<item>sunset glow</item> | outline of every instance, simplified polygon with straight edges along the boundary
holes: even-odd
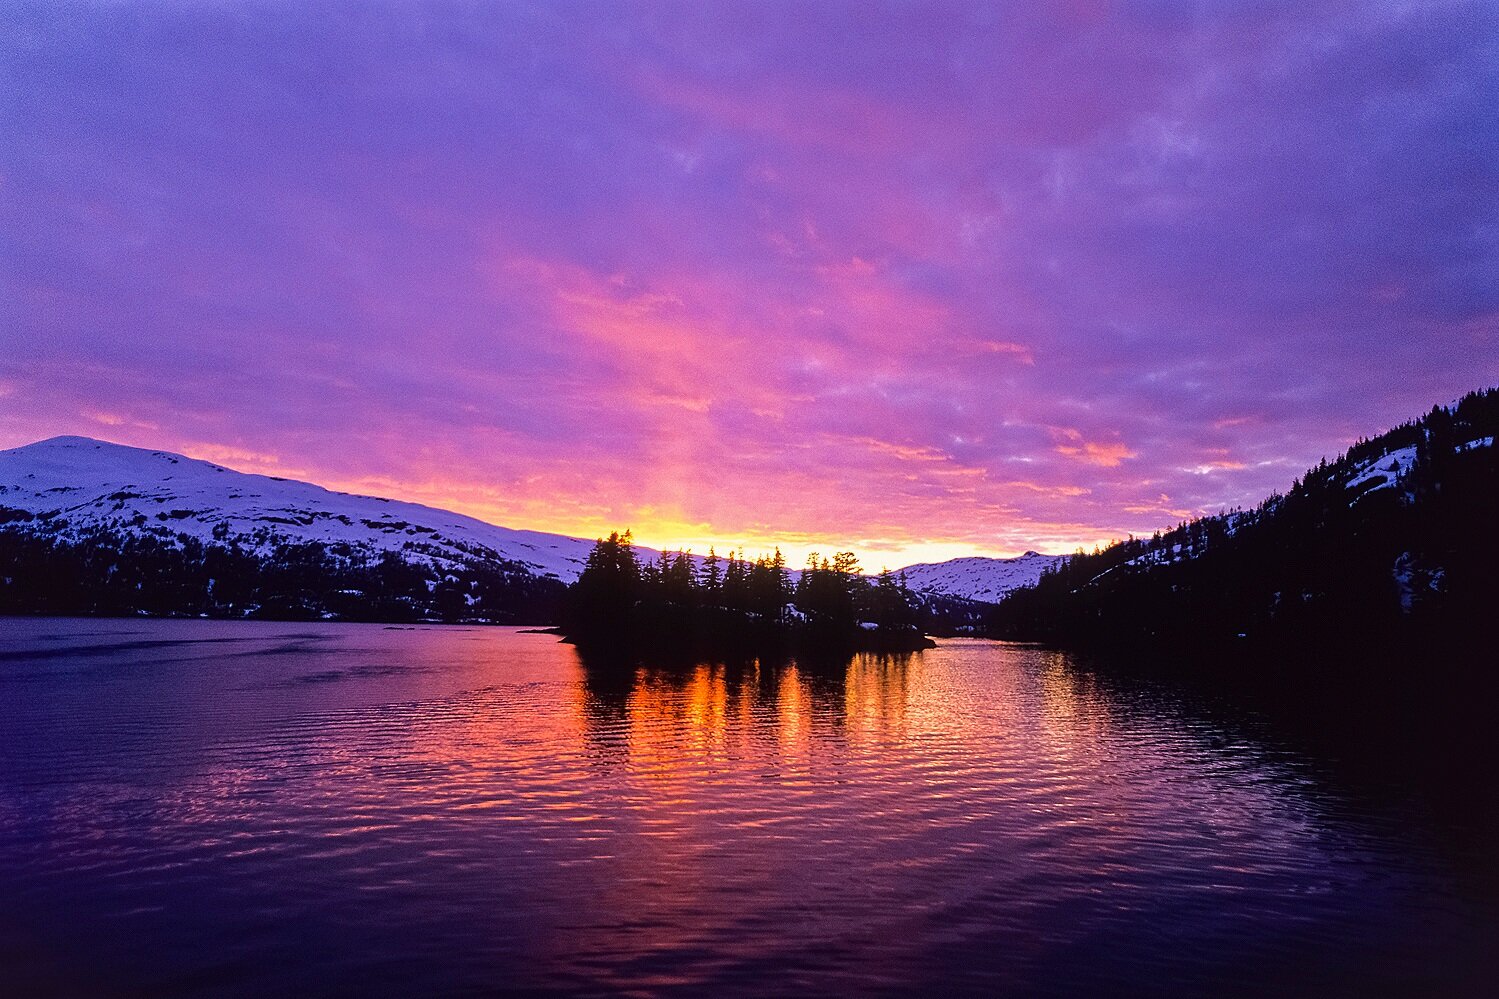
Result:
[[[1354,441],[1499,377],[1498,120],[1493,113],[1491,5],[1225,5],[1191,13],[1084,3],[1037,6],[711,3],[706,5],[139,5],[6,11],[0,62],[0,449],[66,433],[182,452],[238,468],[444,507],[509,526],[591,537],[627,527],[647,546],[810,552],[854,548],[869,569],[974,554],[1066,551],[1259,499]]]

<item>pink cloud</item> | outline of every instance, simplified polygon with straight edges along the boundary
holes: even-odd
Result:
[[[895,8],[821,4],[784,18],[755,5],[565,13],[501,4],[465,15],[393,10],[353,26],[319,4],[273,14],[169,6],[128,15],[163,29],[119,46],[119,12],[33,12],[0,53],[28,83],[5,108],[0,225],[12,235],[0,267],[0,445],[67,432],[90,433],[462,509],[500,522],[586,535],[631,525],[647,543],[849,546],[889,552],[1066,550],[1262,496],[1350,442],[1499,376],[1492,178],[1472,154],[1495,144],[1481,50],[1458,12],[1353,11],[1335,4],[1193,13],[1058,3],[998,17],[991,5]],[[350,84],[294,103],[293,65],[322,65]]]

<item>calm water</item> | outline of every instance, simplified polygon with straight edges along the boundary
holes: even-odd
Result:
[[[859,659],[843,670],[702,666],[689,670],[590,671],[552,637],[503,629],[388,629],[380,626],[0,619],[0,991],[8,994],[271,995],[538,992],[607,993],[1127,993],[1192,995],[1281,990],[1358,994],[1482,992],[1482,951],[1494,938],[1493,910],[1414,810],[1343,793],[1328,775],[1247,721],[1226,722],[1167,692],[1100,682],[1051,652],[960,640],[903,660]]]

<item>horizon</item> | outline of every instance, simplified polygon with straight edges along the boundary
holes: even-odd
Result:
[[[226,464],[167,449],[127,444],[89,435],[61,434],[13,447],[0,447],[0,454],[27,450],[62,441],[72,441],[198,460],[240,474],[254,475],[316,487],[334,494],[426,506],[436,511],[471,516],[463,511],[438,507],[397,496],[385,496],[336,488],[313,480],[248,471]],[[686,554],[705,557],[716,547],[723,549],[717,553],[722,559],[734,554],[750,561],[780,552],[792,573],[800,573],[809,555],[832,556],[836,551],[828,546],[808,548],[795,559],[785,545],[775,544],[765,550],[750,550],[741,546],[726,547],[713,541],[701,549],[659,548],[634,537],[632,528],[625,526],[612,529],[592,538],[582,535],[556,535],[574,540],[601,542],[612,535],[628,535],[635,549]],[[876,575],[883,569],[899,571],[932,563],[906,562],[898,565],[874,566],[863,564],[862,554],[860,558],[860,571],[868,575]],[[1031,556],[1056,557],[1069,553],[1048,553],[1030,550],[1011,556],[982,556],[969,553],[951,558],[994,558],[1010,560]],[[491,526],[520,531],[535,531],[525,525],[496,523],[473,517]],[[952,559],[934,560],[943,563]]]
[[[0,449],[73,434],[435,507],[508,527],[593,539],[628,527],[647,548],[805,552],[855,550],[867,569],[1032,550],[1062,554],[1261,500],[1349,445],[1499,379],[1499,124],[1489,112],[1495,13],[1481,4],[1309,6],[1292,11],[1102,12],[1073,5],[1012,14],[975,6],[866,10],[855,5],[674,7],[461,10],[446,6],[191,9],[151,2],[126,8],[9,9],[0,54],[8,95],[0,104]]]
[[[612,535],[628,535],[635,547],[654,551],[705,556],[715,549],[721,558],[735,553],[752,561],[779,552],[792,572],[799,572],[811,555],[828,556],[840,550],[828,545],[796,547],[772,539],[766,547],[755,549],[743,544],[709,540],[701,548],[657,545],[636,536],[632,527],[614,526],[595,535],[558,535],[574,539],[602,541]],[[1082,545],[1070,551],[1042,551],[1033,548],[1011,554],[995,554],[967,550],[925,559],[909,559],[895,564],[873,565],[867,562],[862,551],[853,550],[860,560],[860,572],[872,576],[883,570],[902,571],[909,568],[969,558],[987,558],[1008,561],[1035,555],[1054,558],[1086,553]],[[71,439],[137,450],[168,453],[221,466],[233,472],[271,477],[271,473],[238,468],[231,464],[169,449],[130,444],[82,434],[60,434],[12,447],[0,447],[0,453]],[[307,478],[287,475],[274,477],[310,485],[336,493],[410,503],[471,517],[496,527],[522,531],[539,530],[522,524],[503,524],[460,509],[445,507],[395,494],[387,495],[342,488]],[[1283,495],[1290,483],[1252,501],[1201,513],[1187,520],[1220,515],[1234,508],[1252,509],[1274,496]],[[1393,425],[1359,435],[1347,444],[1377,438],[1401,424]],[[1302,472],[1310,473],[1319,462],[1340,460],[1348,449],[1344,448],[1332,454],[1324,454]],[[1152,531],[1141,532],[1140,537],[1171,530],[1185,520],[1159,526]],[[1450,408],[1456,405],[1460,396],[1432,404],[1436,407]],[[1102,548],[1125,541],[1127,537],[1116,537],[1097,543]],[[1478,386],[1469,392],[1499,391],[1497,386]],[[1421,419],[1427,410],[1399,423]]]

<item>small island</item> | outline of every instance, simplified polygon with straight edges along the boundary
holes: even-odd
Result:
[[[910,652],[935,646],[918,627],[918,603],[902,576],[885,571],[874,577],[863,575],[853,552],[839,552],[830,559],[814,553],[794,578],[779,550],[750,562],[740,553],[699,557],[683,552],[662,552],[656,560],[642,562],[635,553],[629,530],[597,541],[581,574],[565,595],[560,634],[583,651],[728,658],[750,655],[885,653]]]

